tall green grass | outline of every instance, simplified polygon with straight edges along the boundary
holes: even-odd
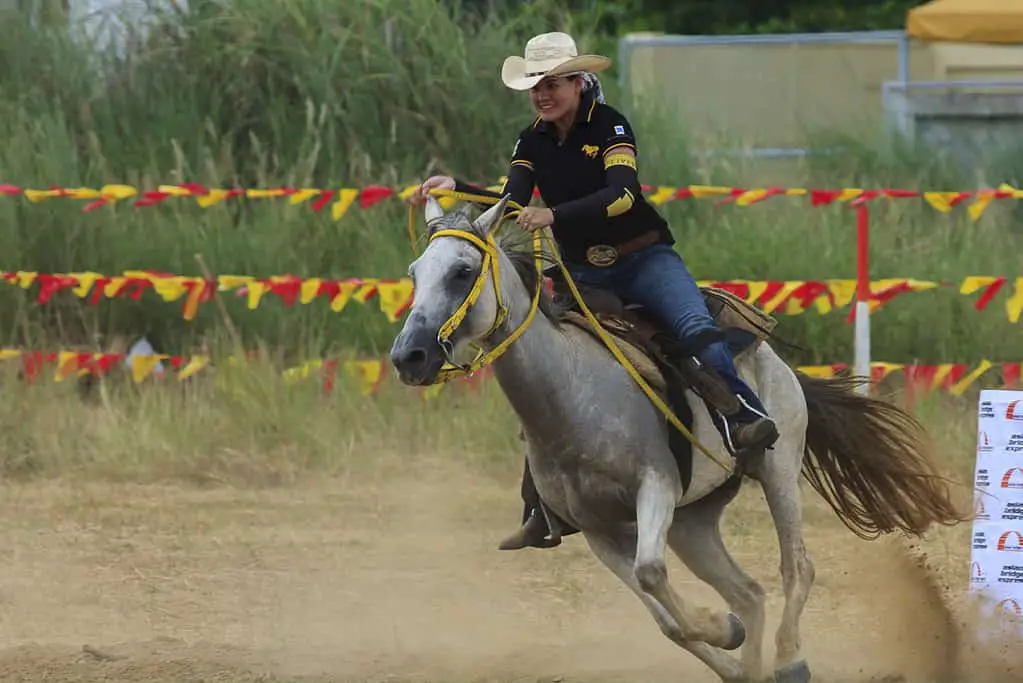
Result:
[[[229,3],[193,2],[189,16],[165,18],[146,42],[135,45],[123,56],[91,52],[60,32],[37,30],[15,20],[0,22],[0,180],[26,187],[95,186],[121,182],[145,187],[187,181],[218,187],[406,185],[437,171],[488,181],[502,174],[517,131],[532,117],[526,97],[504,89],[499,79],[500,62],[535,32],[560,28],[574,33],[583,49],[613,50],[615,43],[546,0],[519,3],[512,15],[466,16],[439,0],[344,2],[321,0],[235,0]],[[395,199],[362,212],[354,207],[340,222],[279,200],[229,201],[208,210],[178,199],[141,210],[122,205],[83,215],[77,202],[56,199],[33,206],[21,198],[0,201],[3,270],[119,272],[145,268],[200,276],[196,254],[220,274],[402,277],[411,254],[405,234],[406,209]],[[781,197],[747,208],[713,206],[710,200],[675,202],[664,207],[685,257],[697,278],[807,279],[855,276],[855,217],[847,207],[810,208],[806,199]],[[879,201],[873,210],[872,276],[957,280],[968,274],[1017,274],[1021,239],[1011,228],[1011,213],[995,208],[979,223],[940,213],[913,200]],[[163,351],[183,354],[222,334],[225,325],[215,304],[205,304],[194,322],[182,321],[178,304],[163,303],[155,294],[87,306],[67,291],[45,306],[35,306],[31,293],[10,286],[0,293],[0,318],[6,322],[3,344],[53,347],[93,342],[98,335],[146,335]],[[873,354],[878,359],[908,362],[1016,358],[1000,296],[987,312],[972,311],[972,300],[946,289],[899,297],[875,315]],[[333,314],[325,301],[288,308],[271,296],[252,312],[241,299],[225,297],[225,305],[245,345],[264,344],[299,357],[348,351],[383,353],[396,330],[371,302]],[[790,164],[785,173],[806,185],[970,189],[979,181],[921,152],[847,132],[842,156]],[[609,99],[631,112],[640,136],[643,181],[652,184],[761,185],[772,169],[740,160],[693,156],[688,135],[668,111],[634,109],[619,99],[613,71],[604,80]],[[824,316],[812,312],[782,319],[779,334],[806,350],[786,354],[800,364],[852,360],[852,331],[843,311]]]

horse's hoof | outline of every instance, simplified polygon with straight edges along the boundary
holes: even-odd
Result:
[[[722,649],[730,651],[739,648],[745,642],[746,634],[746,630],[741,620],[734,613],[728,613],[728,621],[730,628],[730,638]]]
[[[811,680],[811,674],[806,660],[799,660],[775,671],[774,683],[809,683]]]

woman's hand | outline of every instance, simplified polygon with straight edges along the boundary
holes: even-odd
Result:
[[[516,223],[526,230],[530,232],[549,226],[554,223],[554,216],[552,210],[548,208],[534,207],[527,206],[523,208],[516,218]]]
[[[429,190],[434,189],[455,190],[455,180],[451,176],[437,175],[429,178],[416,188],[405,200],[414,206],[423,206],[426,202]]]

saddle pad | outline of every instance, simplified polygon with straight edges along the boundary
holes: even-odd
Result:
[[[663,375],[655,363],[643,350],[622,338],[621,333],[616,329],[605,324],[601,324],[602,328],[613,338],[617,346],[624,356],[633,366],[639,374],[659,396],[664,397],[666,393],[666,383]],[[606,349],[604,345],[583,315],[574,311],[566,311],[563,315],[563,322],[571,324],[591,334]],[[609,356],[611,351],[607,349]]]

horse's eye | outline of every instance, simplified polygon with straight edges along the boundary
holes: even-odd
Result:
[[[472,276],[473,271],[471,267],[467,265],[461,265],[457,267],[454,274],[456,279],[461,280],[467,279]]]

